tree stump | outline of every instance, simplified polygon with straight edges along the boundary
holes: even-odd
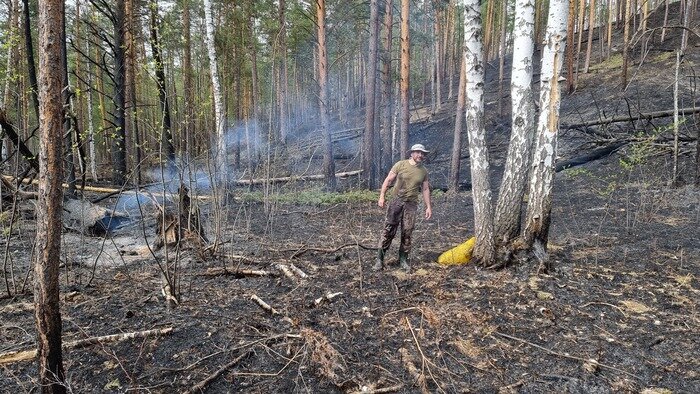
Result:
[[[183,241],[187,242],[196,247],[203,248],[208,242],[201,220],[200,213],[198,207],[192,206],[188,188],[182,184],[178,190],[178,203],[177,207],[164,207],[162,213],[163,216],[159,218],[160,222],[156,229],[156,240],[154,245],[155,251],[159,250],[166,245],[170,246],[181,245]]]

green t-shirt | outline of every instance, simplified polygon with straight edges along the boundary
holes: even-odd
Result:
[[[392,194],[404,201],[418,201],[418,196],[419,196],[422,183],[428,178],[428,170],[421,164],[412,165],[408,159],[397,162],[392,168],[391,171],[397,174],[395,184],[392,190]]]

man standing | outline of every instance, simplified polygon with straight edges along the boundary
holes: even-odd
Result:
[[[411,147],[409,159],[398,161],[389,172],[382,185],[378,202],[379,207],[385,207],[385,196],[388,188],[396,180],[392,193],[393,198],[388,205],[384,227],[376,261],[372,269],[379,272],[384,266],[385,253],[389,248],[399,226],[401,224],[401,243],[399,251],[400,268],[408,272],[410,268],[408,257],[411,249],[411,238],[415,223],[419,192],[422,191],[423,200],[426,206],[425,218],[430,219],[432,215],[430,192],[427,169],[423,165],[424,156],[429,153],[422,144],[416,144]]]

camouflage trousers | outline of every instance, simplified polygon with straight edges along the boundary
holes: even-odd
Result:
[[[382,237],[378,246],[384,250],[388,250],[396,234],[398,227],[401,226],[401,238],[400,251],[407,253],[411,251],[412,237],[412,233],[415,226],[417,207],[417,202],[409,201],[403,201],[399,198],[395,198],[388,205]]]

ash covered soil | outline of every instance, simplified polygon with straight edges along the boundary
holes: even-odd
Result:
[[[536,262],[525,261],[501,270],[482,270],[470,265],[443,267],[434,262],[440,253],[473,235],[473,207],[469,190],[451,196],[436,193],[432,219],[417,222],[410,274],[398,270],[396,241],[387,257],[391,268],[375,274],[370,269],[384,213],[374,202],[344,202],[328,205],[277,203],[266,210],[262,203],[233,198],[225,208],[224,242],[216,252],[169,249],[169,257],[179,259],[181,305],[169,309],[162,297],[159,267],[145,244],[155,239],[154,221],[128,226],[103,239],[67,232],[64,239],[61,278],[61,306],[64,342],[91,337],[173,327],[171,333],[65,350],[64,361],[68,384],[72,392],[185,392],[212,376],[205,392],[313,393],[350,392],[562,392],[583,393],[632,392],[700,392],[700,282],[700,192],[690,184],[669,188],[671,165],[670,145],[651,130],[662,128],[663,119],[656,124],[638,120],[596,129],[573,129],[561,132],[560,157],[568,158],[626,135],[651,135],[647,143],[629,143],[610,156],[557,173],[548,250],[552,269],[543,273]],[[671,87],[652,84],[650,76],[666,74],[674,60],[660,51],[644,65],[626,94],[614,89],[618,73],[601,67],[580,81],[580,91],[563,99],[561,124],[572,124],[593,118],[672,108]],[[8,286],[26,290],[0,301],[0,352],[32,348],[35,341],[30,275],[26,268],[31,257],[32,211],[29,202],[13,229],[5,266],[14,268]],[[445,183],[453,123],[449,104],[442,113],[412,124],[412,140],[435,148],[429,166],[436,187]],[[0,392],[36,391],[36,363],[22,360],[0,366]],[[493,115],[488,120],[496,186],[507,146],[508,119]],[[683,143],[679,169],[684,180],[693,179],[694,140]],[[206,201],[200,205],[210,239],[214,235],[215,212]],[[697,118],[688,118],[681,132],[697,137]],[[308,276],[285,275],[277,266],[297,267]],[[264,310],[252,297],[265,301],[275,312]],[[268,272],[264,277],[241,274],[253,270]],[[465,158],[463,178],[468,181],[468,162]],[[290,191],[299,185],[286,185],[278,191]],[[686,91],[686,106],[695,99]]]

